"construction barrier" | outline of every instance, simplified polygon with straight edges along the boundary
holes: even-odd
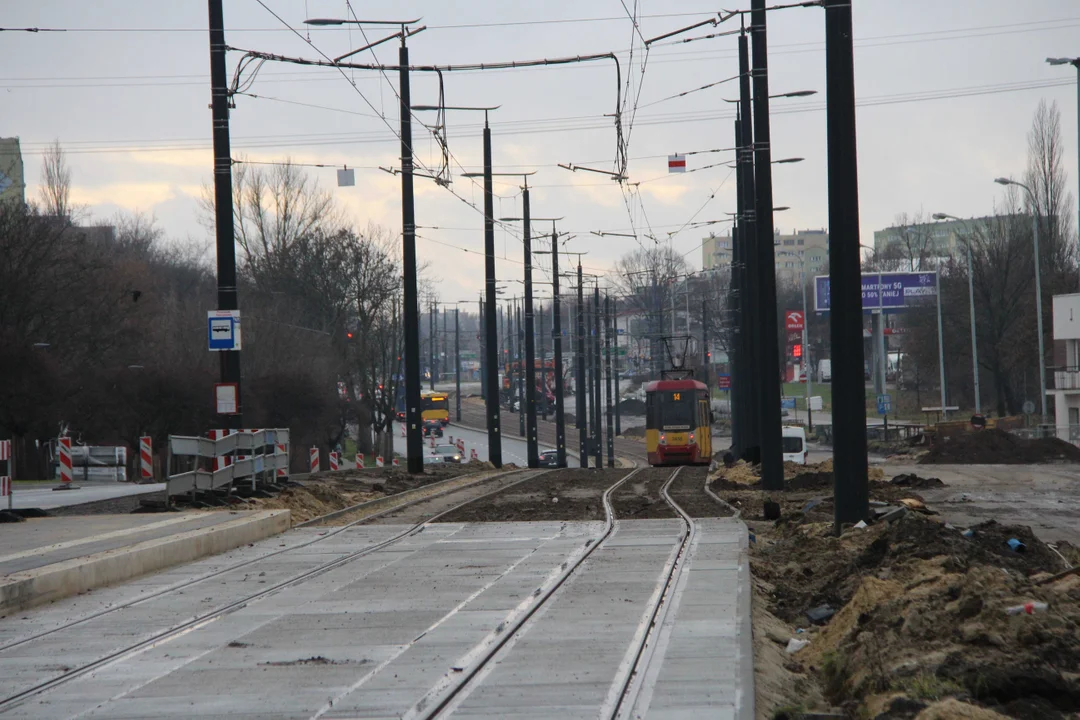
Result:
[[[140,477],[143,482],[152,482],[154,478],[153,466],[152,439],[150,436],[140,436]]]
[[[396,467],[399,466],[399,459],[398,457],[394,457],[392,461],[392,466]]]
[[[254,432],[232,431],[218,439],[176,436],[169,436],[169,459],[166,472],[167,484],[167,493],[169,497],[191,492],[216,490],[231,485],[238,480],[250,479],[253,490],[259,480],[273,481],[277,475],[276,470],[288,467],[288,454],[279,451],[280,446],[289,446],[289,429],[265,429]],[[193,460],[194,469],[171,475],[173,460],[178,457],[185,457]],[[244,453],[228,464],[216,462],[239,451]],[[199,466],[204,459],[213,470],[206,470]]]
[[[61,437],[58,442],[59,454],[59,467],[61,486],[67,488],[71,487],[73,477],[72,462],[71,441],[70,437]]]
[[[320,472],[320,452],[318,447],[311,447],[309,454],[309,472],[313,474]]]
[[[464,454],[465,450],[465,446],[463,440],[459,438],[457,442],[457,448],[460,453]]]
[[[478,460],[478,457],[477,452],[475,448],[473,448],[470,453],[470,461],[477,460]]]
[[[401,430],[401,434],[402,438],[407,436],[406,429],[404,424],[400,425]]]
[[[365,457],[363,453],[357,453],[355,460],[355,466],[358,470],[364,468]]]
[[[218,471],[233,463],[233,458],[229,456],[219,457],[214,459],[214,471]],[[209,431],[210,438],[214,440],[219,440],[236,432],[235,430],[218,429]]]
[[[9,499],[7,505],[10,510],[13,506],[12,480],[15,475],[14,466],[14,462],[10,440],[0,440],[0,462],[5,462],[7,466],[5,475],[0,476],[0,498],[5,496]]]
[[[376,459],[376,467],[384,467],[384,460],[382,456],[377,456]]]
[[[331,471],[339,471],[339,456],[337,452],[333,451],[329,453],[329,463]]]
[[[433,434],[432,436],[430,436],[430,446],[433,450],[436,447],[435,438]]]
[[[286,455],[286,467],[278,469],[277,474],[278,478],[286,478],[289,476],[288,459],[288,445],[278,443],[276,447],[277,452]]]

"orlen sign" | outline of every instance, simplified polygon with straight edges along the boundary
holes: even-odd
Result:
[[[800,310],[789,310],[785,312],[785,329],[789,331],[800,331],[804,329],[804,313]]]

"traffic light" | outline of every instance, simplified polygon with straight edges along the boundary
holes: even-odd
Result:
[[[347,331],[346,334],[346,341],[351,343],[354,339],[354,333],[351,331]]]

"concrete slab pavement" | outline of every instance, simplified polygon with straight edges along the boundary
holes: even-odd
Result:
[[[394,526],[356,527],[304,548],[296,545],[318,537],[319,529],[298,529],[240,552],[267,553],[284,544],[295,549],[218,576],[181,593],[165,594],[5,650],[4,638],[29,637],[60,624],[60,608],[43,608],[0,621],[0,685],[13,693],[109,653],[121,652],[112,662],[6,711],[10,717],[301,718],[401,717],[506,620],[516,608],[602,529],[601,523],[533,523],[435,524],[389,547],[284,588],[180,634],[125,654],[123,648],[204,608],[239,599],[263,582],[272,583],[402,529]],[[597,551],[537,615],[453,715],[465,717],[595,717],[624,670],[629,646],[647,614],[647,605],[680,531],[678,521],[620,521],[616,535]],[[734,648],[740,579],[733,581],[731,568],[739,566],[739,544],[723,536],[725,525],[713,544],[705,533],[690,561],[703,573],[690,579],[668,645],[676,683],[681,672],[710,672],[708,667],[694,671],[678,639],[703,630],[702,621],[713,616],[719,625],[707,628],[721,645],[711,654],[725,663],[716,675],[714,714],[687,717],[722,717],[736,702],[741,657]],[[153,577],[103,591],[113,603],[144,594]],[[669,686],[662,671],[648,717],[666,717]],[[206,570],[208,560],[174,569],[161,576],[162,584]],[[69,616],[76,602],[62,601]]]

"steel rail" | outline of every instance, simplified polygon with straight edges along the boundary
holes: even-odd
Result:
[[[421,531],[425,526],[471,503],[528,481],[551,471],[549,470],[518,471],[526,477],[465,501],[412,526],[388,539],[326,562],[262,590],[248,595],[152,635],[138,642],[107,654],[95,660],[26,689],[0,699],[0,713],[11,709],[38,695],[49,691],[105,666],[125,659],[173,638],[197,629],[207,623],[289,587],[294,586],[390,546]],[[287,550],[305,547],[328,538],[361,523],[402,508],[406,505],[398,505],[376,515],[368,516],[344,526],[335,532]],[[122,608],[118,607],[64,626],[68,627]],[[34,637],[39,638],[57,632],[64,628],[58,628]],[[435,497],[429,496],[409,503],[411,505]],[[278,551],[259,558],[264,559],[286,551]],[[126,605],[127,607],[150,598],[141,598]],[[33,638],[18,643],[30,642]],[[169,592],[179,588],[175,586]]]

